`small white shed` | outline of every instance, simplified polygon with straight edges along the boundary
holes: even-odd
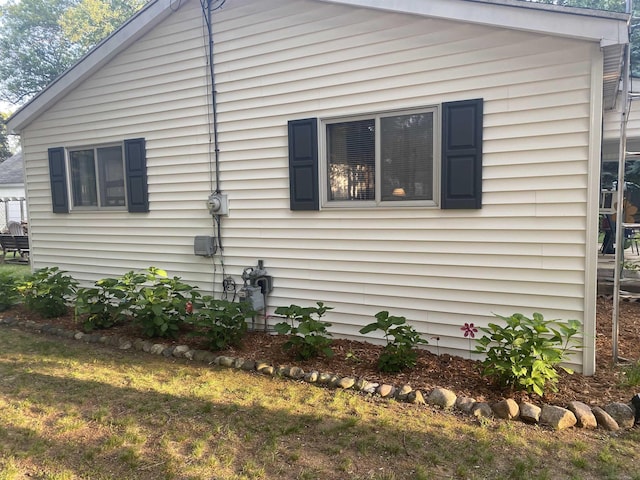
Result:
[[[329,316],[334,335],[353,336],[381,310],[404,316],[426,338],[439,337],[439,351],[468,356],[469,344],[460,327],[467,321],[483,326],[498,314],[542,312],[548,318],[578,319],[584,323],[584,349],[572,359],[587,375],[595,370],[595,312],[599,183],[603,112],[615,104],[623,50],[628,41],[627,15],[504,0],[232,0],[207,2],[155,0],[8,120],[10,129],[21,135],[29,198],[33,267],[58,266],[85,283],[154,264],[205,290],[221,293],[224,278],[239,280],[243,270],[261,260],[274,281],[266,311],[285,304],[313,305],[317,300],[334,307]],[[194,237],[215,236],[218,249],[213,257],[194,256]],[[224,215],[210,215],[208,198],[223,202]]]

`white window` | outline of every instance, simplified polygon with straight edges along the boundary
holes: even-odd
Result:
[[[85,148],[69,150],[69,170],[73,207],[78,208],[96,209],[126,207],[125,177],[122,145],[110,146]]]
[[[324,121],[326,191],[324,192],[325,206],[389,206],[400,203],[404,206],[435,206],[438,198],[439,154],[437,108],[384,113]]]

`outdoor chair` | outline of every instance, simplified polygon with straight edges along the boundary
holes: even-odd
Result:
[[[604,254],[611,254],[615,253],[615,221],[611,215],[605,215],[601,217],[600,230],[604,232],[603,242],[600,251]],[[640,236],[640,232],[633,228],[625,228],[624,233],[624,242],[625,248],[631,247],[631,252],[640,255],[640,248],[638,236]]]
[[[26,262],[28,259],[30,251],[29,237],[26,235],[22,235],[18,236],[14,236],[15,243],[19,253],[22,260]]]
[[[20,254],[20,250],[17,245],[15,238],[9,234],[0,234],[0,245],[2,249],[2,257],[0,263],[4,263],[9,253],[13,253],[15,259],[16,253]]]
[[[24,231],[22,226],[19,222],[13,221],[9,221],[7,225],[10,234],[17,237],[18,236],[22,236],[24,235]]]

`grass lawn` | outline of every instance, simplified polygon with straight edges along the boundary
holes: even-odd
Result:
[[[556,432],[515,422],[476,420],[423,407],[380,400],[351,392],[329,390],[302,383],[235,370],[215,368],[137,352],[118,350],[30,333],[4,326],[0,328],[0,479],[323,479],[640,479],[640,428],[616,434],[577,430]]]
[[[4,263],[0,265],[0,274],[6,274],[18,277],[18,278],[22,278],[26,276],[30,273],[30,269],[29,265],[10,263]]]

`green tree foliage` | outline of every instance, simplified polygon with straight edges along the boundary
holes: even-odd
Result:
[[[58,20],[65,10],[71,6],[75,0],[13,0],[0,8],[0,98],[16,105],[31,97],[51,82],[82,54],[82,50],[67,40],[63,35]]]
[[[113,31],[143,5],[143,0],[10,0],[4,5],[0,5],[0,99],[16,105],[20,104],[34,96],[68,68],[92,47]]]
[[[89,49],[108,36],[147,2],[143,0],[81,0],[78,4],[67,9],[60,19],[60,25],[66,38],[75,44],[79,45],[84,49]]]
[[[5,123],[6,115],[0,112],[0,163],[1,163],[12,155],[12,153],[9,146],[7,129]]]

